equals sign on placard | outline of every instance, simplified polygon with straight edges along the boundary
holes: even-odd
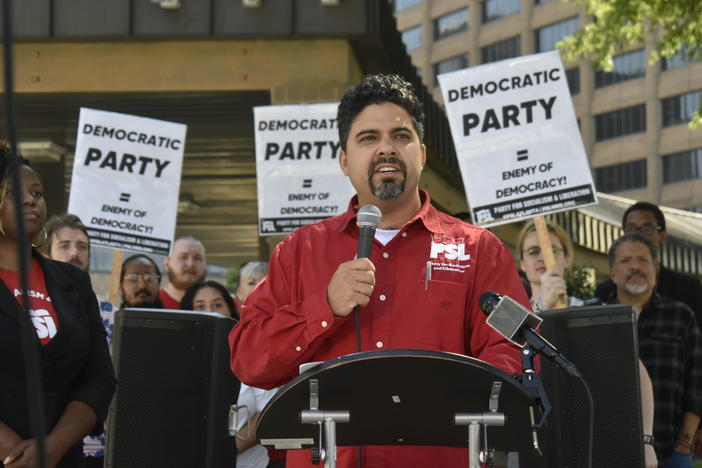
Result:
[[[523,161],[528,159],[528,151],[525,149],[521,150],[518,150],[517,153],[517,161]]]
[[[121,202],[129,202],[130,200],[131,194],[127,193],[121,193],[119,198]]]
[[[312,179],[304,179],[303,182],[303,188],[311,188],[312,184]]]

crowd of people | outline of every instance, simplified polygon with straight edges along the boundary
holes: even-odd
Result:
[[[87,228],[74,214],[55,215],[45,224],[46,204],[39,177],[24,160],[21,165],[26,248],[20,252],[9,164],[0,169],[0,296],[0,347],[5,357],[0,360],[0,466],[11,468],[37,466],[37,442],[31,437],[20,340],[21,290],[18,273],[21,255],[29,261],[30,314],[43,371],[48,430],[46,443],[49,467],[103,466],[105,451],[103,427],[116,382],[109,354],[116,310],[127,307],[212,312],[233,318],[229,339],[232,370],[242,382],[237,404],[247,406],[249,417],[239,421],[238,432],[253,434],[246,440],[236,440],[239,468],[311,467],[309,451],[276,452],[257,444],[256,427],[260,413],[279,388],[296,376],[302,363],[327,360],[359,351],[386,349],[424,349],[458,353],[484,360],[511,375],[521,373],[520,349],[489,327],[477,300],[484,291],[494,290],[537,312],[592,303],[630,305],[636,316],[646,467],[692,468],[692,453],[702,454],[702,333],[702,287],[698,280],[662,266],[658,255],[667,236],[665,217],[656,205],[640,201],[627,209],[622,218],[623,233],[609,248],[610,279],[599,284],[592,298],[568,295],[567,271],[577,260],[573,241],[558,224],[546,223],[555,265],[547,266],[534,222],[525,222],[512,253],[493,233],[435,209],[427,192],[419,188],[419,179],[426,162],[422,106],[409,84],[395,75],[370,75],[344,95],[338,108],[339,164],[357,192],[344,214],[296,230],[276,246],[269,262],[254,260],[242,265],[235,295],[219,282],[208,280],[205,244],[191,235],[178,238],[162,264],[165,281],[158,260],[140,253],[126,257],[119,272],[120,306],[96,299],[88,276],[91,248]],[[337,467],[463,466],[467,457],[467,449],[442,447],[367,446],[338,448]],[[359,229],[355,222],[358,208],[367,204],[376,205],[383,214],[368,258],[356,258]],[[446,256],[447,246],[459,246],[464,255]],[[41,254],[31,242],[41,236]]]

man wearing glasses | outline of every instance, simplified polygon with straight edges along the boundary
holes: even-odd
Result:
[[[659,261],[656,279],[656,291],[663,296],[682,302],[689,306],[695,314],[698,327],[702,329],[702,287],[696,278],[676,272],[664,266]],[[622,227],[625,233],[639,232],[650,240],[659,253],[667,236],[665,217],[659,207],[651,203],[645,202],[637,202],[626,210],[623,216]],[[595,293],[598,298],[605,303],[617,289],[612,280],[608,279],[597,286]]]
[[[137,254],[127,258],[123,263],[120,281],[120,289],[122,297],[122,301],[121,308],[129,307],[152,308],[163,308],[159,296],[159,286],[161,278],[161,274],[157,265],[151,258],[143,254]]]

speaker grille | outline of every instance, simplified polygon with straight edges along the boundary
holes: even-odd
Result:
[[[642,465],[643,461],[638,363],[638,347],[636,338],[634,317],[630,308],[619,306],[596,307],[545,312],[542,334],[579,368],[589,386],[594,400],[594,435],[593,466],[629,468]],[[553,407],[548,423],[547,454],[550,466],[569,468],[586,467],[588,440],[589,406],[585,390],[579,381],[568,377],[547,360],[542,361],[542,374],[545,388]]]
[[[224,457],[233,465],[236,456],[232,440],[222,436],[226,429],[226,409],[236,398],[238,386],[228,368],[228,351],[226,358],[214,359],[222,369],[213,369],[213,354],[226,352],[226,333],[232,326],[227,322],[228,327],[216,333],[215,322],[189,317],[184,313],[177,317],[170,317],[173,313],[161,316],[152,310],[149,317],[137,316],[131,311],[123,311],[121,319],[118,318],[113,351],[118,381],[118,388],[111,410],[108,435],[108,467],[189,467],[214,466],[207,462],[214,455],[206,453],[208,437],[216,437],[217,443],[210,442],[210,446],[221,448],[223,440],[226,445]],[[217,434],[212,434],[211,419],[219,420]],[[212,399],[222,394],[221,403],[212,405]],[[210,415],[211,407],[220,414]]]

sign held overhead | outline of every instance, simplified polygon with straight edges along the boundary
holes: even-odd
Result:
[[[81,107],[68,211],[79,216],[86,226],[92,244],[126,250],[168,255],[174,237],[186,130],[186,125],[129,115],[85,108]]]
[[[465,187],[475,223],[486,226],[496,225],[596,203],[596,192],[574,112],[566,78],[558,52],[554,51],[515,58],[445,74],[438,77]]]
[[[259,235],[277,235],[289,233],[301,226],[343,213],[355,191],[339,167],[339,156],[340,146],[336,121],[337,103],[307,105],[262,106],[254,108],[259,221]]]

